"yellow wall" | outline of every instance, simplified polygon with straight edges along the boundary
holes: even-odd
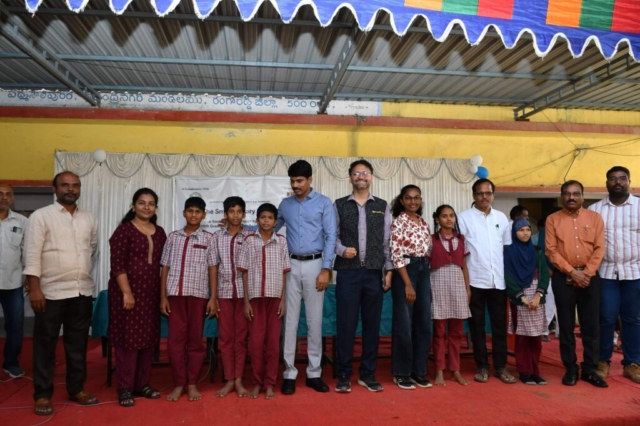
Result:
[[[398,117],[422,117],[448,119],[458,119],[462,118],[476,120],[489,120],[514,122],[513,108],[506,107],[471,106],[416,103],[383,103],[383,115]],[[569,109],[546,109],[528,118],[531,122],[544,123],[573,123],[634,126],[640,126],[640,112],[630,111],[616,111]]]
[[[0,119],[0,134],[3,140],[0,158],[0,180],[47,180],[53,176],[54,151],[92,151],[99,148],[111,152],[185,153],[266,155],[271,154],[315,156],[409,157],[430,158],[467,158],[474,154],[481,154],[494,182],[509,186],[554,186],[568,179],[578,179],[586,186],[603,187],[605,171],[611,166],[621,164],[633,170],[640,170],[640,139],[617,146],[610,146],[633,139],[631,135],[542,133],[526,132],[445,130],[441,129],[264,125],[88,120],[13,119]],[[452,107],[439,105],[414,105],[384,104],[384,116],[486,119],[512,121],[503,108]],[[637,125],[638,113],[603,113],[584,111],[572,115],[593,115],[592,122],[599,123],[598,117],[608,117],[608,124]],[[567,113],[552,111],[546,115],[566,121]],[[576,147],[585,149],[573,160]],[[481,117],[473,114],[482,111]]]

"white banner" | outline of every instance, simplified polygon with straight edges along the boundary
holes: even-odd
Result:
[[[232,176],[217,178],[205,177],[177,176],[172,178],[174,191],[174,216],[173,230],[183,228],[186,223],[182,214],[185,201],[190,197],[199,196],[206,202],[206,217],[201,224],[202,228],[210,232],[214,232],[219,229],[218,222],[224,215],[223,201],[230,196],[241,196],[246,204],[246,212],[245,225],[256,225],[256,210],[262,203],[270,203],[278,207],[281,201],[292,193],[289,177],[281,176]],[[284,228],[278,232],[284,234]]]
[[[317,114],[320,106],[320,101],[316,99],[296,99],[266,97],[234,96],[227,96],[211,94],[193,94],[167,93],[163,94],[147,93],[99,92],[101,97],[100,108],[158,110],[212,112],[262,113],[281,114]],[[0,105],[5,106],[89,107],[88,103],[72,91],[24,90],[19,89],[7,90],[0,89]],[[332,100],[327,109],[327,115],[337,115],[382,116],[382,102],[369,101]]]

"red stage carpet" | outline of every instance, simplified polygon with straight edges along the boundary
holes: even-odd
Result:
[[[608,389],[599,389],[581,381],[574,387],[565,387],[560,383],[564,370],[559,360],[558,339],[543,344],[542,374],[549,382],[548,386],[507,385],[492,376],[488,384],[471,383],[467,388],[449,381],[445,388],[401,390],[392,383],[389,358],[379,360],[378,378],[386,388],[382,393],[371,393],[354,383],[352,394],[336,394],[330,368],[326,366],[324,375],[333,390],[327,394],[319,394],[304,386],[304,365],[299,365],[300,374],[297,383],[297,393],[293,396],[284,396],[277,392],[276,400],[237,398],[234,393],[223,399],[215,398],[214,391],[221,387],[220,370],[216,375],[216,382],[211,384],[207,376],[200,384],[204,400],[189,403],[184,396],[177,404],[163,400],[173,386],[169,366],[155,366],[152,385],[163,390],[162,400],[137,399],[135,408],[125,408],[117,406],[115,387],[106,387],[105,361],[97,340],[90,343],[88,358],[89,379],[86,388],[100,397],[101,405],[86,408],[67,401],[64,380],[65,369],[61,341],[58,347],[54,402],[56,413],[53,417],[39,417],[32,413],[32,382],[24,378],[5,382],[7,375],[0,372],[0,426],[51,425],[120,425],[124,426],[197,424],[218,425],[320,425],[324,426],[361,425],[403,425],[407,424],[478,425],[640,425],[640,386],[622,377],[621,354],[615,353]],[[472,358],[465,357],[462,364],[463,374],[471,381],[475,368]],[[22,361],[30,376],[31,340],[26,338]],[[245,384],[250,384],[250,366],[246,367]],[[388,340],[381,345],[381,352],[388,352]],[[509,369],[515,373],[514,360],[511,356]],[[429,370],[432,380],[434,369],[430,361]],[[207,366],[201,371],[205,377]]]

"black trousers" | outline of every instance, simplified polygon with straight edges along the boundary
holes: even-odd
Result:
[[[599,320],[601,281],[598,274],[591,278],[589,286],[585,288],[579,288],[566,284],[566,275],[556,271],[552,278],[552,285],[556,306],[558,323],[560,328],[560,349],[562,361],[567,371],[577,372],[578,368],[576,352],[575,325],[575,313],[577,308],[580,325],[583,347],[583,360],[581,367],[583,371],[591,371],[596,368],[599,357]]]
[[[362,353],[358,377],[363,378],[374,375],[376,369],[382,308],[384,294],[382,286],[382,271],[361,268],[356,270],[341,270],[337,272],[336,300],[337,356],[336,365],[339,378],[350,378],[353,370],[352,364],[355,340],[359,317],[361,317],[362,329]]]
[[[89,296],[80,296],[72,298],[59,300],[46,300],[45,312],[35,314],[35,319],[33,341],[33,366],[34,400],[41,398],[51,398],[53,394],[54,384],[55,353],[61,327],[63,325],[63,340],[66,358],[66,387],[70,396],[83,390],[86,375],[86,356],[89,330],[91,323],[93,298]]]
[[[507,297],[506,290],[477,288],[472,286],[471,291],[470,311],[472,316],[469,320],[469,328],[473,345],[474,358],[478,368],[489,368],[488,355],[486,342],[485,321],[485,309],[488,309],[492,331],[492,341],[493,363],[495,369],[500,369],[506,367],[507,357],[507,315],[506,311],[507,303]]]

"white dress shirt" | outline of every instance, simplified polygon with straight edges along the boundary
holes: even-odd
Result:
[[[7,218],[0,221],[0,290],[8,290],[15,289],[22,286],[22,273],[23,265],[22,260],[23,238],[28,219],[22,215],[9,210]]]
[[[94,282],[91,276],[92,258],[96,252],[98,240],[98,230],[97,221],[93,213],[77,207],[73,215],[68,212],[60,203],[56,202],[51,205],[37,210],[30,216],[25,237],[24,250],[25,275],[35,276],[40,278],[41,289],[46,299],[53,300],[58,300],[76,297],[80,295],[93,296],[95,288]]]
[[[457,215],[459,227],[467,242],[470,254],[467,258],[467,264],[471,286],[483,289],[505,289],[503,254],[504,246],[511,244],[511,231],[507,217],[503,213],[492,208],[487,215],[474,207]]]
[[[589,209],[600,214],[604,220],[605,243],[605,254],[599,269],[599,273],[602,278],[613,280],[635,280],[640,279],[640,199],[630,194],[628,199],[618,207],[610,201],[608,197],[590,206]]]

